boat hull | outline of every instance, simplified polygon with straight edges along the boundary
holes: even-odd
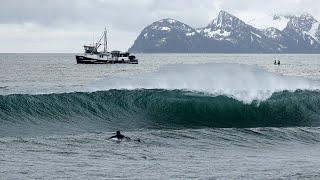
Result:
[[[77,64],[138,64],[138,60],[137,59],[131,60],[108,60],[104,59],[94,58],[89,57],[80,55],[76,55]]]

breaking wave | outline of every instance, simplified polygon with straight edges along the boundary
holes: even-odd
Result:
[[[254,101],[248,103],[223,95],[214,96],[203,93],[178,90],[146,89],[138,90],[112,90],[89,93],[88,92],[36,95],[12,95],[0,96],[0,136],[4,136],[21,134],[46,133],[56,133],[99,132],[108,130],[123,129],[129,130],[146,129],[161,129],[166,128],[170,129],[193,128],[236,128],[269,127],[320,126],[320,92],[316,91],[298,90],[293,92],[285,91],[273,93],[271,97],[262,102]]]

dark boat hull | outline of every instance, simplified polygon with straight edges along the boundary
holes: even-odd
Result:
[[[78,55],[76,55],[77,64],[138,64],[138,60],[137,59],[131,60],[111,60],[97,59],[84,56]]]

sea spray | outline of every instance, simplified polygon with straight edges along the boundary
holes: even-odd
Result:
[[[314,90],[319,89],[320,83],[301,77],[285,76],[269,72],[259,67],[239,64],[211,63],[209,64],[194,64],[190,65],[184,64],[167,65],[162,67],[157,71],[133,76],[118,77],[109,76],[90,84],[88,89],[92,91],[115,89],[161,89],[174,90],[174,89],[204,92],[214,95],[226,95],[246,103],[250,103],[255,100],[262,101],[270,97],[274,92],[278,92],[286,90],[293,91],[298,89],[309,90]]]

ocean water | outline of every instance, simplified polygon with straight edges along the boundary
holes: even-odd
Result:
[[[73,54],[0,54],[0,179],[232,179],[320,179],[320,55],[204,54],[138,54],[139,65],[77,65]],[[120,130],[131,139],[119,143],[108,139],[116,130]],[[274,58],[281,60],[281,66],[273,65]]]

